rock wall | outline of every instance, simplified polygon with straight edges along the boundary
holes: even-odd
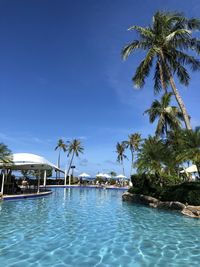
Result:
[[[153,197],[140,194],[134,194],[127,192],[125,192],[122,196],[122,200],[124,201],[128,201],[130,202],[143,204],[155,208],[165,209],[177,211],[184,215],[195,218],[200,218],[200,206],[194,206],[186,205],[180,202],[176,201],[171,201],[163,202]]]

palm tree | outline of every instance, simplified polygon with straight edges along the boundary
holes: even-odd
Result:
[[[154,90],[156,94],[162,89],[166,90],[169,84],[170,85],[183,115],[186,128],[191,129],[190,119],[183,101],[175,84],[173,76],[175,73],[180,83],[187,86],[189,83],[190,77],[184,65],[189,65],[193,71],[200,69],[200,61],[193,56],[188,54],[188,50],[192,50],[193,54],[195,52],[199,55],[200,47],[200,40],[192,36],[192,31],[200,29],[200,20],[194,18],[188,19],[182,15],[184,14],[164,12],[157,11],[153,17],[152,25],[147,27],[133,26],[128,29],[131,30],[135,30],[139,35],[139,39],[135,40],[124,47],[122,51],[122,55],[123,59],[127,59],[129,55],[133,53],[137,50],[143,50],[147,52],[145,57],[137,68],[135,74],[132,79],[136,87],[140,88],[144,86],[145,80],[149,75],[151,69],[155,61],[154,84]]]
[[[8,148],[5,144],[1,143],[0,144],[0,163],[2,164],[11,163],[12,161],[12,153],[10,149],[8,149]]]
[[[183,120],[183,116],[181,111],[180,110],[180,109],[175,106],[170,106],[170,102],[172,94],[173,93],[166,93],[162,96],[161,101],[155,100],[153,102],[149,110],[148,108],[144,113],[148,114],[150,123],[153,123],[158,118],[158,122],[156,130],[156,136],[160,136],[165,134],[167,137],[168,130],[176,130],[180,128],[181,126],[181,121],[179,120]]]
[[[128,136],[128,141],[124,141],[124,142],[126,146],[126,148],[129,148],[131,153],[131,165],[130,176],[131,178],[133,168],[134,154],[134,152],[138,151],[140,143],[141,143],[141,134],[137,133],[135,133]]]
[[[144,142],[141,147],[138,154],[138,158],[136,164],[137,169],[139,173],[144,173],[153,174],[159,176],[161,173],[164,167],[165,152],[165,147],[162,141],[163,140],[159,140],[155,137],[149,136],[148,138],[144,140]]]
[[[200,177],[200,127],[197,127],[193,130],[183,130],[182,133],[182,137],[180,143],[182,149],[179,154],[177,159],[181,159],[183,161],[192,161],[197,167],[197,169]]]
[[[56,151],[58,148],[59,152],[58,157],[58,161],[57,166],[59,170],[60,168],[60,158],[61,150],[64,152],[68,151],[67,150],[67,146],[63,140],[61,139],[59,139],[56,147],[55,148]],[[57,171],[56,173],[56,180],[57,178]],[[59,179],[60,177],[60,171],[59,173]]]
[[[71,168],[74,157],[74,156],[78,157],[79,155],[79,153],[83,153],[84,149],[84,147],[82,145],[80,140],[76,139],[72,140],[69,144],[67,149],[68,153],[67,157],[69,157],[71,155],[72,155],[71,158],[68,169],[67,174],[67,178],[68,176],[70,171],[70,167]]]
[[[126,146],[124,142],[120,143],[118,142],[116,146],[116,151],[118,155],[117,158],[117,160],[120,164],[121,162],[122,167],[123,175],[125,175],[124,166],[124,159],[128,158],[127,157],[124,153]]]

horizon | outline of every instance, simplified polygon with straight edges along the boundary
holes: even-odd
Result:
[[[39,155],[56,164],[58,153],[55,149],[58,139],[70,140],[76,138],[80,139],[84,146],[84,154],[75,160],[76,174],[84,172],[94,175],[98,173],[114,171],[118,174],[122,173],[121,166],[116,161],[116,143],[127,139],[128,135],[135,132],[140,132],[145,137],[155,132],[155,124],[150,124],[147,116],[143,115],[144,110],[150,107],[153,100],[162,95],[154,96],[153,92],[152,73],[147,80],[143,90],[134,90],[131,78],[136,68],[143,57],[142,52],[130,57],[127,61],[123,62],[120,55],[122,47],[127,43],[136,38],[136,34],[126,30],[132,25],[139,25],[144,26],[150,24],[154,13],[158,10],[179,11],[190,17],[199,17],[200,11],[200,2],[196,0],[177,2],[170,0],[165,3],[159,0],[142,2],[127,0],[124,4],[122,0],[110,1],[104,0],[100,1],[84,0],[71,1],[37,0],[24,1],[6,0],[8,1],[0,1],[1,23],[0,27],[2,39],[0,46],[1,59],[0,63],[2,100],[1,102],[2,126],[0,133],[1,142],[5,143],[13,153],[31,153]],[[190,72],[191,80],[188,88],[177,84],[192,120],[192,127],[200,125],[199,113],[197,109],[200,95],[198,78],[199,72]],[[65,153],[61,153],[61,167],[65,169],[68,160]],[[130,160],[125,162],[125,173],[129,176],[130,168]]]

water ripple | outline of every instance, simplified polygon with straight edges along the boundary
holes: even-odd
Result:
[[[193,219],[181,216],[176,213],[155,210],[145,207],[122,202],[121,199],[122,191],[117,190],[85,189],[55,189],[53,194],[48,197],[5,202],[0,202],[0,258],[1,266],[10,267],[43,267],[47,266],[60,267],[156,267],[177,267],[200,266],[200,257],[199,253],[200,249],[200,220]]]

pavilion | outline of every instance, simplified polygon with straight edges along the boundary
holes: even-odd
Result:
[[[6,174],[5,176],[6,171],[11,171],[32,170],[37,170],[39,173],[38,177],[37,192],[38,194],[40,191],[40,172],[43,171],[44,173],[44,181],[43,186],[46,186],[47,175],[47,171],[49,170],[53,170],[65,173],[64,171],[58,168],[58,167],[47,160],[45,158],[38,155],[27,153],[16,153],[11,156],[13,156],[12,161],[11,163],[5,163],[7,164],[0,163],[0,169],[2,170],[2,174],[1,195],[3,195],[4,190],[4,186],[6,178]]]

